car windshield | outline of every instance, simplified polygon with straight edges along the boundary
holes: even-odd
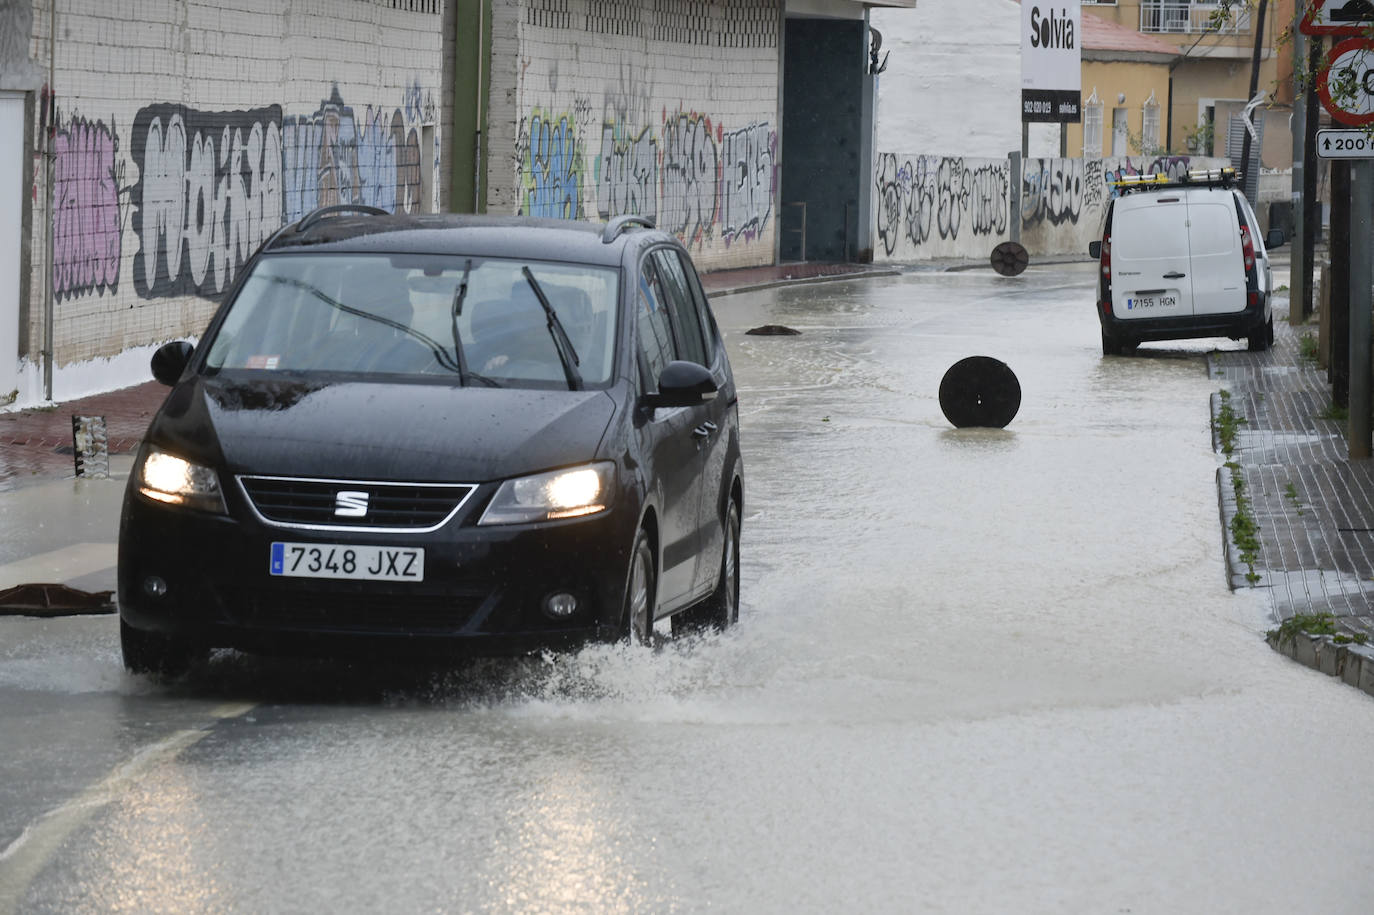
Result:
[[[570,376],[586,387],[609,384],[613,369],[618,287],[615,269],[584,265],[448,255],[292,254],[262,257],[232,303],[207,353],[207,371],[322,372],[460,379],[465,383],[515,387],[561,388],[574,386]],[[561,352],[539,292],[556,317],[569,345]]]

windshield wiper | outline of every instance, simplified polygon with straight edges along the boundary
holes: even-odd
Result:
[[[502,387],[500,383],[481,375],[468,371],[459,326],[459,319],[468,290],[472,261],[469,257],[465,262],[463,276],[454,293],[451,310],[451,323],[453,342],[459,376],[462,383],[466,385],[471,381],[478,381],[490,387]]]
[[[580,360],[555,311],[550,304],[543,290],[528,266],[523,266],[522,272],[547,315],[547,325],[561,361],[567,381],[570,390],[581,390],[583,386],[582,380],[576,366],[580,365]]]

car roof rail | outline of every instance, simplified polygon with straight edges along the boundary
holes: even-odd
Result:
[[[636,225],[651,229],[656,228],[653,220],[645,216],[634,214],[627,214],[616,217],[608,223],[603,231],[602,238],[603,244],[610,244],[622,233],[628,230],[629,226]]]
[[[297,224],[297,231],[304,231],[326,217],[347,212],[386,216],[391,214],[386,210],[373,206],[357,204],[337,204],[318,208],[301,219]]]

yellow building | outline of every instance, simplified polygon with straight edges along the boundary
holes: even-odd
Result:
[[[1110,22],[1086,11],[1082,15],[1081,57],[1082,123],[1068,125],[1067,153],[1091,158],[1109,156],[1158,155],[1166,150],[1166,107],[1168,103],[1170,69],[1181,56],[1171,43]]]
[[[1227,133],[1232,117],[1241,113],[1247,102],[1258,19],[1257,4],[1241,2],[1229,16],[1221,16],[1221,3],[1198,0],[1083,0],[1084,32],[1090,17],[1097,17],[1150,40],[1172,46],[1176,56],[1169,66],[1169,86],[1155,98],[1162,105],[1161,146],[1169,152],[1227,156]],[[1289,125],[1292,97],[1290,53],[1277,53],[1282,33],[1294,23],[1294,0],[1274,0],[1268,3],[1261,38],[1261,61],[1257,90],[1265,95],[1255,119],[1264,121],[1261,163],[1266,168],[1287,168],[1292,166],[1292,140]],[[1091,43],[1085,33],[1083,83],[1086,104],[1095,77],[1089,75]],[[1128,84],[1121,89],[1098,89],[1106,110]],[[1133,120],[1140,120],[1139,107],[1130,109]],[[1139,105],[1128,93],[1129,102]]]

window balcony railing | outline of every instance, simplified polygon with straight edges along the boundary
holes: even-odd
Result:
[[[1218,30],[1213,25],[1213,15],[1222,9],[1222,4],[1214,2],[1189,2],[1185,0],[1160,0],[1156,2],[1142,0],[1140,7],[1140,31],[1151,33],[1198,34],[1215,30],[1222,34],[1234,34],[1250,32],[1250,12],[1244,4],[1237,4]]]

